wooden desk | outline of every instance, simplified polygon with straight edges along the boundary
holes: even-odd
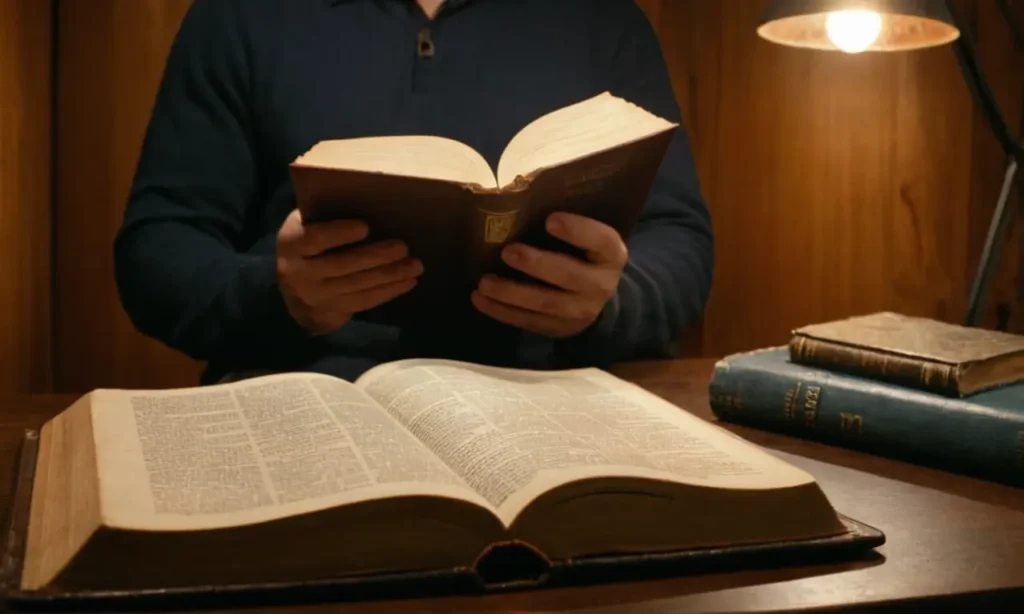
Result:
[[[889,541],[872,556],[845,563],[676,578],[652,581],[485,596],[295,608],[299,612],[566,612],[656,614],[684,612],[769,612],[819,610],[838,611],[947,611],[1024,612],[1024,491],[901,463],[730,425],[732,431],[778,453],[782,457],[814,474],[839,511],[884,530]],[[631,364],[615,369],[616,373],[707,419],[712,419],[705,391],[713,362],[705,360]],[[0,397],[0,469],[6,473],[0,489],[0,501],[6,509],[11,487],[9,479],[21,429],[38,425],[71,402],[73,396]]]

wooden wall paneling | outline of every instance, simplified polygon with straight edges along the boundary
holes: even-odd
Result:
[[[41,0],[0,0],[0,390],[8,392],[48,392],[51,387],[50,317],[51,239],[51,101],[52,97],[51,58],[53,22],[51,2]]]
[[[971,142],[975,129],[972,100],[950,47],[900,54],[901,75],[896,93],[895,174],[890,185],[891,197],[888,208],[890,228],[886,243],[889,268],[887,279],[893,294],[878,307],[960,323],[966,312],[970,281],[965,265],[969,258],[969,235],[971,200]]]
[[[159,387],[197,384],[201,365],[136,332],[125,314],[118,299],[113,270],[113,242],[121,221],[138,155],[168,51],[190,0],[91,0],[87,2],[61,2],[59,13],[59,91],[57,107],[58,140],[57,247],[56,388],[61,391],[85,391],[100,386]]]
[[[1011,30],[1000,13],[996,2],[979,2],[971,20],[978,59],[993,94],[1014,134],[1020,136],[1024,99],[1024,50],[1016,46]],[[976,105],[974,113],[975,128],[972,141],[971,194],[969,241],[969,254],[966,262],[968,279],[974,280],[988,228],[1003,181],[1007,159],[980,109]],[[1022,249],[1021,232],[1024,219],[1018,209],[1009,228],[988,293],[985,297],[979,325],[988,328],[1005,328],[1024,334],[1024,297],[1018,296]],[[1017,23],[1024,28],[1024,0],[1011,0],[1009,4]],[[1015,208],[1024,205],[1013,199],[1007,205]],[[1024,182],[1018,174],[1018,183]]]
[[[723,15],[721,3],[702,0],[674,0],[660,2],[655,9],[648,11],[656,28],[687,132],[701,184],[702,193],[714,211],[714,163],[716,159],[718,116],[720,43]],[[703,354],[703,322],[698,322],[684,337],[679,354],[685,356],[698,356]]]
[[[723,0],[721,29],[718,126],[712,192],[718,246],[716,279],[705,323],[704,353],[718,355],[787,341],[791,327],[881,309],[941,317],[959,317],[966,293],[963,267],[972,118],[969,94],[958,82],[956,62],[947,48],[896,54],[840,54],[785,48],[760,40],[754,32],[768,0]]]

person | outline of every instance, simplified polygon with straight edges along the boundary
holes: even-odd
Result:
[[[583,217],[555,213],[547,220],[549,233],[581,249],[581,258],[510,244],[501,257],[537,284],[486,276],[472,293],[473,313],[493,328],[474,329],[462,322],[423,322],[406,330],[361,320],[359,314],[413,289],[424,266],[399,238],[358,244],[369,230],[361,219],[304,224],[297,210],[287,165],[319,140],[373,135],[430,134],[460,140],[480,152],[493,167],[510,138],[533,118],[607,90],[681,125],[680,114],[657,38],[643,11],[631,0],[197,0],[189,7],[169,53],[114,250],[117,287],[124,308],[137,330],[208,364],[202,382],[217,382],[240,373],[309,370],[352,379],[376,363],[405,357],[428,355],[538,369],[605,365],[614,361],[672,356],[681,334],[701,317],[710,291],[713,268],[713,232],[682,124],[658,173],[639,222],[627,243],[607,226]]]

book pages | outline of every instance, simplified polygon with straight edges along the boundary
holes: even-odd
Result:
[[[318,143],[295,161],[295,165],[374,173],[382,173],[410,177],[415,177],[460,183],[469,183],[488,188],[497,187],[495,173],[481,154],[463,143],[447,138],[428,135],[409,135],[405,136],[379,136],[323,141]]]
[[[512,371],[437,360],[413,360],[377,367],[363,376],[357,383],[497,509],[507,526],[532,499],[561,484],[590,477],[634,477],[721,488],[776,488],[813,482],[809,475],[639,388],[598,370],[551,372]]]
[[[515,135],[506,147],[499,161],[496,175],[499,187],[509,187],[518,176],[526,176],[536,171],[556,167],[586,156],[616,148],[673,128],[676,124],[654,115],[633,103],[605,92],[590,98],[550,112],[532,121]]]
[[[358,501],[407,494],[425,494],[480,501],[461,479],[377,405],[349,383],[324,376],[302,374],[264,377],[219,387],[153,392],[101,392],[96,395],[94,420],[103,508],[108,521],[120,526],[172,529],[203,528],[256,522]]]

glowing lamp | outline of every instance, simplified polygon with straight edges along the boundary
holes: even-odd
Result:
[[[944,45],[957,40],[961,33],[943,0],[777,0],[772,2],[757,32],[764,39],[781,45],[822,50],[837,50],[849,53],[858,53],[868,51],[902,51]]]

